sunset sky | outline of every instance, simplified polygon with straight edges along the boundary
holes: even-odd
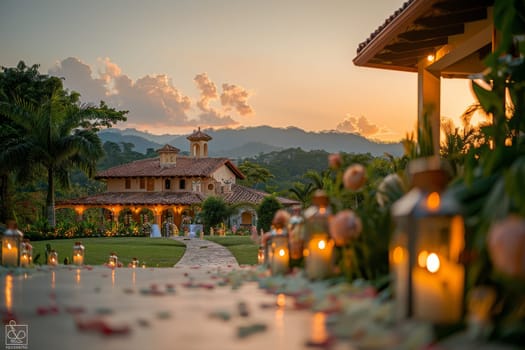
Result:
[[[415,74],[357,67],[352,63],[358,45],[406,0],[355,1],[351,0],[167,0],[163,1],[113,0],[80,1],[70,0],[1,0],[0,5],[0,66],[15,66],[20,59],[29,64],[41,64],[41,72],[65,77],[65,86],[81,93],[83,102],[97,102],[102,99],[114,107],[129,110],[128,121],[118,127],[133,127],[155,133],[186,134],[197,126],[218,128],[266,125],[281,127],[295,126],[309,131],[336,130],[360,133],[367,138],[396,141],[415,128],[417,104],[417,83]],[[442,115],[456,119],[473,100],[467,81],[444,79],[442,85]]]

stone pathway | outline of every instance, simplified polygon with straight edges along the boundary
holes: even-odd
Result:
[[[198,238],[180,237],[174,237],[173,239],[180,241],[186,245],[186,249],[184,255],[175,266],[178,267],[198,266],[205,267],[237,267],[239,266],[235,258],[228,249],[216,243]]]

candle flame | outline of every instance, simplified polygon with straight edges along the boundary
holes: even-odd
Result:
[[[440,267],[440,262],[439,258],[436,253],[432,253],[430,254],[429,254],[426,260],[426,267],[429,272],[434,273],[438,271]]]
[[[427,206],[429,210],[436,210],[439,208],[440,204],[440,197],[438,193],[437,192],[433,192],[431,193],[430,193],[427,199]]]
[[[393,262],[397,264],[401,263],[404,259],[404,251],[402,247],[400,246],[396,246],[393,251],[392,256]]]
[[[322,250],[326,248],[326,242],[324,240],[320,240],[318,243],[318,248]]]
[[[11,243],[7,243],[7,247],[9,250],[13,248],[12,247]]]
[[[418,264],[421,268],[425,268],[427,265],[427,260],[429,253],[425,250],[424,250],[420,252],[418,256]]]
[[[281,256],[281,257],[285,255],[285,250],[284,249],[280,249],[279,252],[279,256]]]

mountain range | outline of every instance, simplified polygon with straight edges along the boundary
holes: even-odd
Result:
[[[330,153],[336,153],[341,151],[349,153],[369,153],[375,156],[380,156],[386,152],[396,156],[402,155],[402,143],[383,143],[367,139],[362,136],[351,133],[344,133],[335,131],[309,132],[295,127],[281,128],[265,126],[234,129],[212,129],[202,130],[213,138],[209,143],[209,156],[223,157],[222,156],[236,159],[249,157],[289,148],[300,148],[307,151],[312,150],[324,150]],[[122,129],[110,128],[98,132],[102,142],[109,141],[117,143],[126,142],[133,143],[137,152],[146,153],[148,148],[158,149],[165,144],[169,144],[178,148],[183,152],[189,149],[188,135],[156,135],[134,129]]]

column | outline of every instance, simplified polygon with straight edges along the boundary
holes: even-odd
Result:
[[[418,64],[418,128],[422,128],[425,115],[432,128],[432,134],[434,150],[434,155],[439,155],[440,145],[440,72],[433,72],[427,69],[428,65],[432,63],[434,59],[422,58]]]

